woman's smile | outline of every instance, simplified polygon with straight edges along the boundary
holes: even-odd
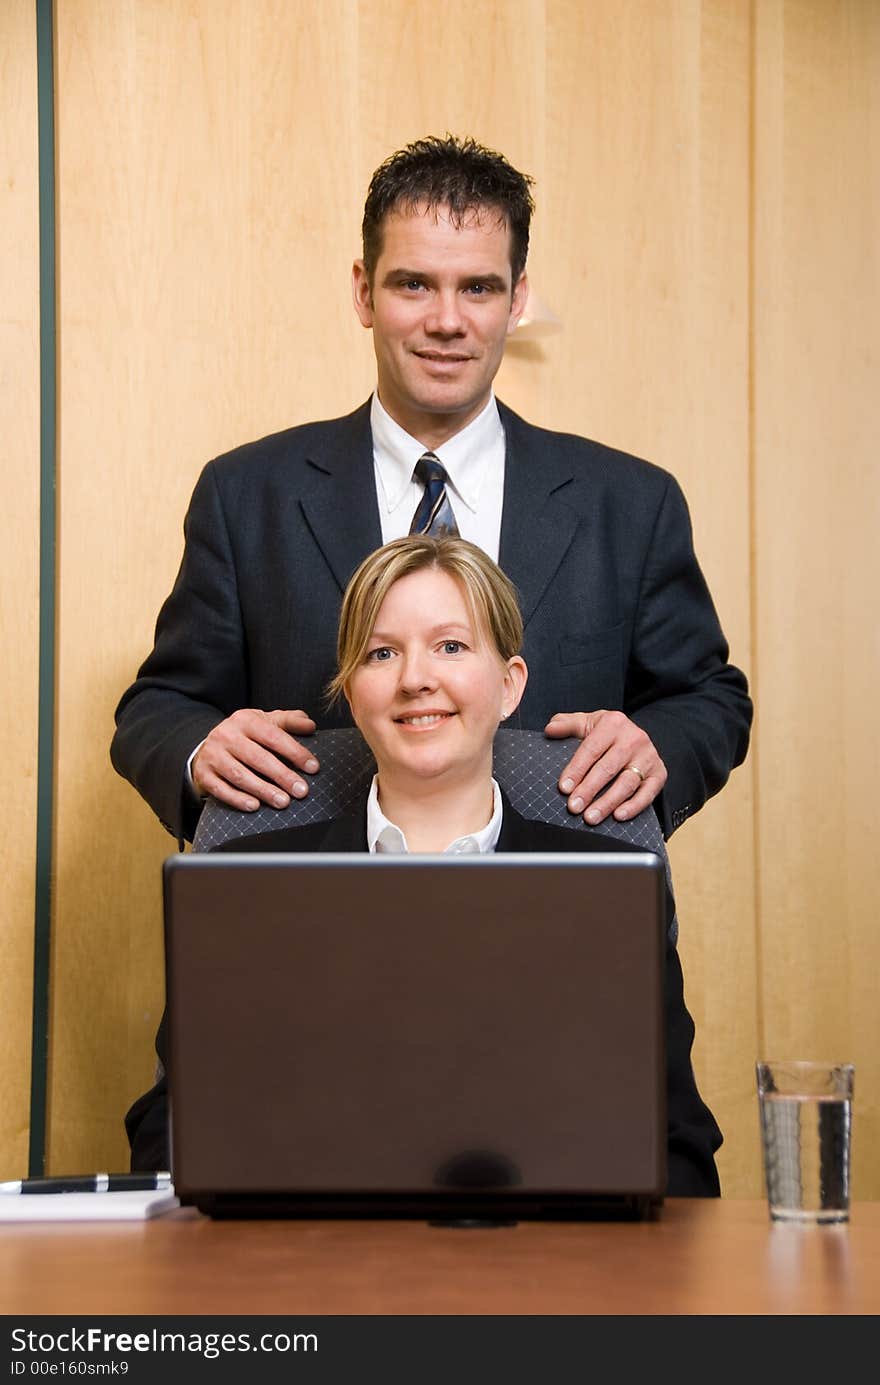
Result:
[[[417,729],[431,729],[448,720],[456,714],[452,712],[435,712],[412,713],[393,718],[399,724]]]

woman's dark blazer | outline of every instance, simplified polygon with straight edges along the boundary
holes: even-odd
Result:
[[[698,1092],[691,1063],[694,1026],[684,1002],[682,973],[676,947],[667,943],[665,989],[667,1064],[668,1164],[668,1196],[718,1196],[720,1187],[713,1155],[723,1142],[720,1130]],[[283,829],[232,840],[216,849],[229,852],[367,852],[365,798],[352,812],[331,821]],[[523,819],[505,800],[502,826],[496,852],[610,852],[639,850],[635,847],[610,836]],[[131,1147],[133,1169],[165,1169],[169,1168],[167,1089],[165,1076],[130,1108],[125,1121]],[[160,1059],[166,1064],[164,1016],[156,1042]],[[674,909],[667,889],[667,910]]]

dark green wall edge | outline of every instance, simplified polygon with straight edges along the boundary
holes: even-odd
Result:
[[[48,1080],[49,1009],[55,726],[56,467],[56,385],[55,174],[53,0],[36,0],[38,113],[40,325],[40,511],[37,817],[32,1051],[31,1070],[29,1175],[44,1173],[46,1156]]]

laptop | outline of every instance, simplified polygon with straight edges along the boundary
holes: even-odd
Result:
[[[174,855],[164,865],[172,1173],[179,1200],[213,1217],[411,1217],[448,1221],[655,1216],[666,1182],[663,865],[654,853],[435,856],[240,854]]]

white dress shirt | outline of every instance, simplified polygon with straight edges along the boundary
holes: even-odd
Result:
[[[367,803],[367,835],[368,849],[371,854],[407,854],[409,850],[404,833],[383,814],[378,801],[377,778],[374,774]],[[489,823],[478,832],[458,837],[447,845],[441,854],[488,854],[495,851],[502,824],[503,807],[499,786],[493,778],[493,812]]]
[[[458,433],[433,451],[448,473],[447,495],[461,536],[484,550],[497,563],[499,552],[505,461],[505,437],[494,393],[481,413]],[[379,508],[383,543],[407,535],[424,489],[412,476],[416,464],[427,448],[403,430],[389,415],[374,392],[371,405],[371,416],[377,501]]]

